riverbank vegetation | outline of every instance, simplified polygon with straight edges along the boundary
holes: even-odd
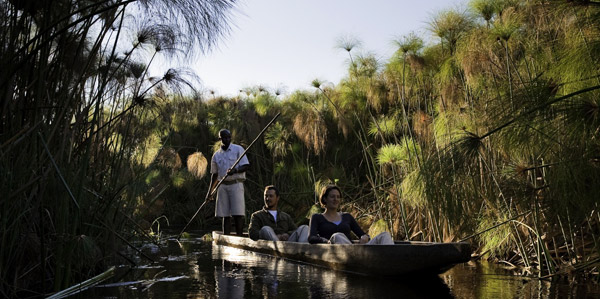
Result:
[[[181,164],[172,148],[162,146],[175,138],[173,125],[183,116],[175,115],[177,107],[171,100],[181,91],[198,85],[191,71],[170,69],[158,77],[151,77],[147,71],[157,57],[170,58],[194,54],[189,49],[208,49],[227,30],[228,12],[235,1],[69,1],[10,1],[0,1],[0,87],[0,229],[2,233],[0,252],[0,297],[32,296],[61,290],[104,271],[119,258],[120,244],[128,244],[134,234],[144,235],[149,225],[138,219],[152,219],[163,200],[160,196],[168,187],[182,183],[181,174],[169,170]],[[194,138],[205,133],[196,131]]]
[[[600,226],[600,116],[599,109],[600,5],[594,1],[562,1],[472,0],[467,10],[447,9],[431,17],[428,27],[434,38],[429,42],[413,34],[396,39],[396,55],[384,61],[360,51],[358,40],[339,40],[340,55],[348,55],[348,75],[336,84],[313,80],[311,89],[284,94],[260,86],[243,89],[237,97],[179,94],[182,85],[197,86],[191,73],[169,70],[160,78],[150,78],[146,72],[155,55],[171,54],[194,44],[208,47],[223,31],[229,4],[199,4],[200,15],[185,15],[185,6],[168,8],[189,18],[190,27],[146,21],[126,15],[127,1],[94,2],[83,8],[65,0],[62,6],[37,7],[10,1],[2,3],[2,44],[0,165],[2,178],[0,270],[2,295],[58,290],[108,269],[134,235],[152,241],[159,226],[185,224],[201,203],[209,182],[205,171],[221,128],[231,129],[235,143],[247,146],[279,111],[282,115],[249,152],[252,169],[246,182],[248,211],[261,207],[263,186],[274,183],[282,190],[282,206],[302,222],[315,207],[317,189],[329,182],[337,182],[345,193],[344,207],[373,231],[386,229],[398,239],[433,241],[469,240],[480,256],[517,268],[520,274],[541,277],[578,273],[598,273]],[[142,13],[151,13],[163,3],[150,1],[136,8]],[[210,206],[194,221],[200,226],[211,220]],[[212,21],[193,26],[202,15]]]

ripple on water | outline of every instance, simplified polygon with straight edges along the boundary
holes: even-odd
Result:
[[[498,298],[600,298],[597,285],[590,284],[575,286],[575,291],[567,285],[520,278],[494,264],[482,263],[474,263],[462,264],[439,276],[427,277],[409,277],[399,278],[362,276],[340,272],[228,247],[214,245],[197,238],[164,242],[167,253],[159,262],[136,267],[115,276],[115,281],[84,291],[86,299],[99,298],[304,298]],[[159,253],[152,245],[145,249]]]

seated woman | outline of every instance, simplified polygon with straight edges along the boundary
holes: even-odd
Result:
[[[308,241],[312,244],[320,243],[341,244],[352,244],[350,230],[360,237],[359,244],[367,244],[390,245],[394,244],[392,237],[388,232],[381,233],[372,239],[362,230],[352,215],[348,213],[343,213],[338,211],[341,199],[341,192],[338,186],[334,185],[329,185],[322,189],[320,197],[321,205],[325,208],[325,212],[318,214],[313,214],[310,221],[309,230],[310,231]]]

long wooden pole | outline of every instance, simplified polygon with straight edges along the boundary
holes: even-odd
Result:
[[[204,201],[201,206],[200,206],[192,217],[184,227],[177,237],[178,241],[189,225],[195,218],[200,211],[214,194],[222,183],[228,176],[227,172],[224,177],[220,180],[210,193],[208,193]],[[263,135],[267,128],[269,128],[280,115],[282,113],[278,113],[263,129],[244,151],[231,167],[234,168],[239,163],[242,158],[258,139]],[[213,182],[209,183],[209,188],[211,187],[212,183]]]

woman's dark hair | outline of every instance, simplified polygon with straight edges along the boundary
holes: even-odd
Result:
[[[265,187],[264,192],[266,192],[268,190],[273,190],[275,191],[275,195],[278,197],[279,196],[279,192],[277,188],[273,185],[269,185]]]
[[[326,185],[322,190],[320,196],[320,202],[322,206],[325,206],[325,204],[324,200],[328,195],[331,190],[336,190],[340,193],[340,197],[342,193],[340,189],[337,185]]]

